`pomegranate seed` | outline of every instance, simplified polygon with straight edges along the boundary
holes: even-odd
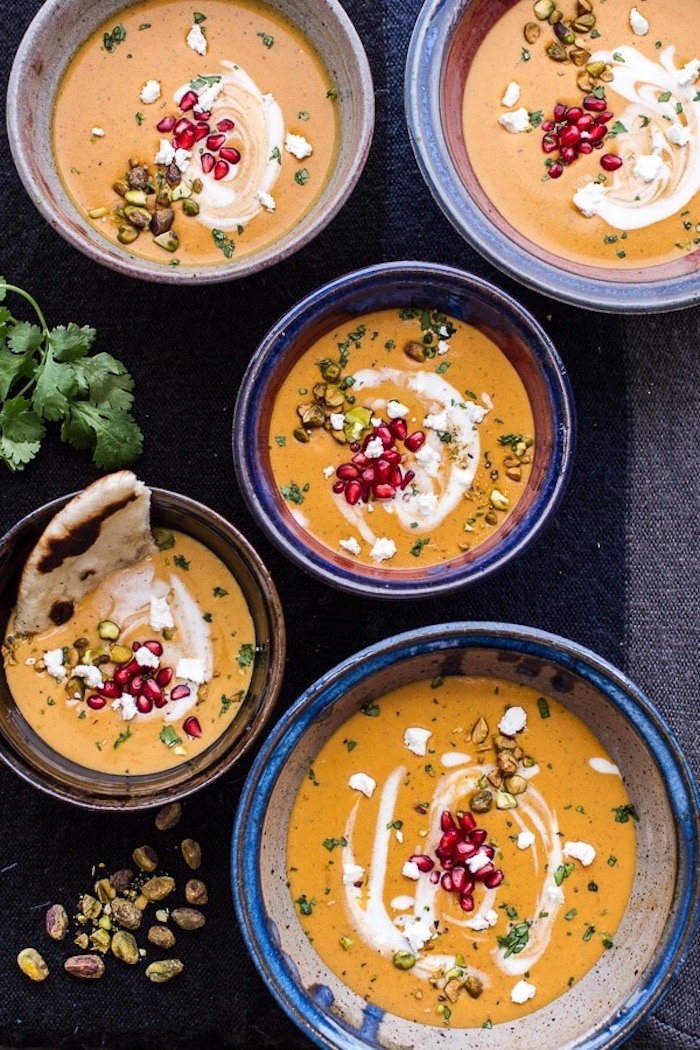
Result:
[[[413,480],[415,476],[415,472],[409,469],[405,474],[403,480],[401,484],[401,488],[405,489],[409,483]]]
[[[408,859],[415,864],[421,872],[430,872],[434,867],[434,861],[428,855],[422,854],[414,854]]]
[[[487,876],[491,875],[495,870],[495,866],[490,862],[478,870],[474,875],[475,879],[483,882]]]
[[[476,820],[471,812],[463,812],[458,815],[458,822],[460,827],[467,832],[472,832],[476,827]]]
[[[376,473],[374,467],[366,467],[362,472],[361,476],[363,482],[367,485],[373,485],[376,479]]]
[[[463,860],[473,856],[477,850],[477,846],[470,842],[465,840],[457,843],[455,847],[455,853],[458,859]]]
[[[126,689],[130,695],[137,696],[141,693],[143,687],[144,679],[142,675],[134,675],[127,684]]]
[[[568,109],[564,103],[557,103],[554,108],[553,115],[554,113],[554,121],[559,124],[564,118]]]
[[[222,147],[219,152],[222,159],[233,165],[239,164],[241,157],[240,152],[234,147]]]
[[[399,465],[401,461],[401,454],[394,448],[387,448],[384,452],[382,458],[388,463],[393,466]]]
[[[352,458],[352,462],[356,465],[361,468],[365,467],[369,465],[371,461],[362,451],[357,451]]]
[[[179,684],[172,689],[170,695],[171,700],[176,701],[184,698],[190,695],[190,687],[184,684]]]
[[[155,655],[159,657],[163,654],[163,648],[162,644],[159,640],[155,639],[150,639],[143,643],[144,647],[151,651]]]
[[[481,828],[475,828],[470,835],[471,842],[478,847],[484,844],[487,837],[487,833],[485,829]]]
[[[139,695],[136,699],[136,706],[138,711],[143,714],[149,713],[153,707],[153,701],[149,698],[143,695]]]
[[[587,155],[593,152],[594,145],[589,142],[582,142],[579,146],[579,154]]]
[[[490,889],[495,888],[502,883],[504,876],[502,870],[496,869],[485,877],[483,881],[485,886]]]
[[[346,484],[344,481],[340,480],[333,483],[332,490],[334,494],[340,494],[345,491]]]
[[[440,884],[443,889],[448,892],[452,892],[454,889],[454,885],[452,875],[450,871],[444,871],[440,879]]]
[[[399,467],[395,466],[396,467],[391,468],[391,472],[389,480],[392,485],[396,488],[403,488],[403,480],[404,480]]]
[[[98,690],[100,696],[109,699],[115,699],[120,696],[121,690],[114,679],[111,679],[104,682],[102,686]]]
[[[557,150],[559,146],[558,138],[553,134],[544,134],[542,141],[542,149],[545,154],[551,153]]]
[[[596,117],[596,124],[606,124],[611,120],[613,116],[612,112],[606,110],[600,113]]]
[[[167,703],[167,697],[161,693],[160,697],[154,699],[154,706],[159,709],[164,707]]]
[[[98,710],[103,709],[106,705],[107,701],[104,696],[96,695],[92,695],[88,697],[86,702],[88,707],[93,710]]]
[[[198,96],[196,92],[191,90],[184,93],[179,103],[179,108],[184,112],[188,111],[194,108],[194,107],[198,101]]]
[[[452,886],[456,892],[463,893],[465,890],[465,886],[468,880],[466,869],[462,866],[456,864],[451,871],[451,876]]]
[[[196,132],[194,127],[184,129],[181,133],[176,135],[174,140],[176,148],[186,150],[190,150],[196,141]]]
[[[168,133],[174,129],[176,122],[176,118],[172,115],[165,115],[156,125],[157,130],[161,132]]]
[[[560,133],[559,140],[561,145],[572,147],[577,145],[580,140],[581,134],[577,124],[570,124],[563,128]]]
[[[163,667],[157,672],[155,681],[161,688],[166,687],[172,679],[174,672],[172,667]]]
[[[563,173],[563,166],[559,163],[555,162],[550,166],[548,170],[548,174],[550,178],[555,179],[559,178]]]
[[[213,173],[215,180],[221,180],[229,173],[229,165],[226,160],[220,159],[215,164]]]
[[[607,153],[600,158],[600,166],[606,171],[611,172],[620,168],[623,163],[622,158],[615,154]]]
[[[202,730],[199,722],[196,717],[190,715],[183,724],[183,728],[188,736],[198,738],[202,736]]]
[[[359,502],[363,495],[364,487],[360,481],[356,480],[352,480],[346,485],[345,492],[345,498],[348,503],[353,506]]]
[[[185,117],[181,117],[174,126],[173,131],[176,136],[189,129],[193,129],[195,125],[192,121]]]
[[[140,694],[154,702],[162,697],[162,690],[155,680],[151,679],[147,679],[143,682],[143,686]]]
[[[463,911],[468,912],[472,912],[474,909],[474,900],[472,894],[465,893],[460,896],[460,906]]]
[[[196,114],[201,121],[209,121],[212,112],[199,109],[196,105],[195,110]]]
[[[235,126],[234,121],[229,118],[222,118],[217,122],[216,126],[219,131],[224,132],[228,132],[232,130]]]
[[[376,468],[376,480],[380,483],[386,483],[389,481],[392,471],[392,467],[386,459],[383,458],[378,461]]]
[[[385,448],[390,448],[393,444],[393,436],[390,429],[387,425],[383,424],[375,429],[375,434],[381,441]]]
[[[343,463],[336,470],[336,476],[344,480],[350,480],[360,478],[360,471],[356,465],[352,463]]]
[[[594,144],[604,139],[607,134],[607,127],[596,123],[587,134],[587,141]]]
[[[594,119],[592,115],[588,113],[584,113],[576,122],[576,127],[578,127],[580,131],[588,130],[594,123]]]
[[[226,137],[222,132],[217,134],[210,134],[206,141],[207,148],[213,152],[216,152],[225,143]]]
[[[201,156],[201,166],[204,173],[210,173],[213,169],[215,164],[215,160],[214,156],[210,153],[205,152]]]
[[[411,452],[415,452],[422,447],[426,439],[425,433],[419,429],[408,436],[405,441],[406,448]]]
[[[606,108],[606,102],[604,99],[593,96],[586,96],[583,100],[582,105],[587,110],[597,112],[604,111]]]
[[[565,115],[566,119],[569,124],[574,123],[582,116],[583,110],[579,107],[574,106],[569,108],[568,108]]]
[[[574,146],[563,146],[560,151],[560,159],[565,164],[571,164],[575,160],[577,155]]]
[[[391,433],[395,440],[399,440],[403,441],[406,437],[408,432],[406,420],[402,418],[393,419],[389,425]]]
[[[374,495],[377,500],[386,500],[394,498],[396,494],[396,489],[393,485],[385,483],[380,483],[375,485],[374,490]]]
[[[441,837],[439,847],[443,851],[451,853],[452,850],[456,845],[460,838],[459,833],[453,825],[445,831]]]
[[[210,131],[210,125],[205,122],[198,122],[195,126],[195,135],[196,141],[200,141],[209,135]]]
[[[435,885],[439,883],[440,879],[440,874],[436,869],[431,871],[429,876],[431,884]]]
[[[545,133],[549,133],[555,130],[556,126],[553,120],[547,120],[542,122],[541,126],[541,130]]]

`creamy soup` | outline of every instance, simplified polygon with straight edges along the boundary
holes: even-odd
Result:
[[[598,0],[555,3],[551,0],[517,0],[500,18],[479,45],[467,78],[463,108],[463,129],[470,162],[487,195],[511,224],[537,245],[575,261],[618,268],[637,268],[671,261],[697,251],[700,244],[700,30],[696,0]]]
[[[275,398],[268,439],[273,475],[291,513],[308,531],[338,555],[366,564],[398,569],[449,560],[477,546],[503,525],[525,490],[534,452],[534,421],[525,389],[513,366],[495,344],[476,328],[434,311],[412,308],[366,314],[320,337],[291,368]]]
[[[195,11],[185,0],[158,0],[133,4],[93,33],[73,58],[60,85],[53,118],[53,146],[60,175],[79,208],[105,237],[131,252],[165,264],[214,264],[249,255],[292,229],[311,206],[327,180],[337,147],[337,93],[329,75],[307,40],[275,10],[254,0],[209,0]]]
[[[210,550],[184,533],[156,532],[160,550],[132,567],[111,574],[78,604],[72,617],[65,625],[31,636],[13,634],[11,620],[3,649],[5,673],[15,702],[30,726],[57,752],[80,765],[109,774],[145,774],[168,769],[200,754],[230,726],[248,690],[255,657],[255,630],[245,598],[234,576]]]
[[[544,1006],[579,981],[605,951],[615,951],[615,933],[627,905],[634,873],[636,815],[618,770],[596,737],[558,702],[524,686],[491,678],[453,677],[403,686],[366,704],[332,735],[313,761],[292,809],[287,852],[288,883],[300,922],[318,954],[355,992],[384,1009],[421,1023],[459,1027],[489,1027]]]

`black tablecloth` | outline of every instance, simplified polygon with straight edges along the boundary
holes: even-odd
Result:
[[[350,653],[400,629],[454,619],[504,620],[551,630],[584,644],[629,673],[670,722],[697,776],[700,772],[698,721],[698,526],[700,461],[697,444],[700,392],[700,311],[694,309],[663,315],[624,318],[569,308],[518,286],[490,267],[455,234],[429,195],[411,154],[403,114],[404,57],[420,0],[345,0],[369,55],[376,82],[377,129],[365,173],[345,208],[317,240],[286,262],[258,276],[207,288],[180,288],[134,281],[100,268],[68,246],[45,224],[24,193],[3,140],[0,203],[0,272],[38,297],[50,326],[73,321],[98,328],[97,346],[123,360],[136,378],[136,414],[145,434],[145,450],[135,469],[146,482],[202,500],[229,518],[253,541],[277,581],[288,623],[288,665],[279,705],[280,713],[321,674]],[[580,425],[573,478],[554,524],[514,566],[450,598],[391,603],[351,597],[311,581],[272,548],[252,522],[236,485],[231,456],[231,414],[241,375],[260,338],[288,307],[328,278],[372,262],[415,257],[457,265],[492,280],[522,300],[553,338],[571,377]],[[228,881],[231,822],[249,761],[185,802],[182,824],[171,832],[156,832],[152,815],[98,815],[52,800],[0,767],[0,1046],[131,1048],[310,1046],[274,1002],[249,959],[235,920]],[[118,963],[101,982],[81,982],[61,972],[64,947],[45,952],[53,971],[48,982],[33,985],[18,970],[15,958],[20,947],[46,945],[43,927],[46,904],[60,899],[72,910],[79,894],[91,888],[96,866],[122,867],[135,846],[150,842],[175,866],[182,836],[197,837],[203,848],[202,877],[210,887],[209,922],[181,948],[187,972],[166,986],[155,986]],[[14,476],[0,464],[0,530],[39,504],[81,487],[98,475],[86,453],[72,451],[51,433],[34,463]],[[700,952],[696,944],[672,990],[627,1045],[634,1050],[700,1048]],[[0,0],[3,81],[38,0]]]

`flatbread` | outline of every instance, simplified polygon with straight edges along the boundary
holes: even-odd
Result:
[[[71,620],[76,604],[111,572],[130,566],[156,550],[150,527],[150,489],[130,471],[122,470],[100,478],[70,500],[51,520],[27,560],[20,581],[14,619],[14,632],[27,634],[43,631]]]

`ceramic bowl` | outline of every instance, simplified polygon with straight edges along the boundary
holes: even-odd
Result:
[[[475,173],[464,136],[462,112],[465,83],[476,50],[496,21],[513,6],[514,0],[500,0],[496,5],[479,0],[425,0],[412,33],[405,70],[405,107],[411,141],[419,169],[439,207],[458,233],[495,267],[526,286],[565,303],[603,312],[630,313],[659,312],[687,307],[700,302],[697,250],[661,265],[626,269],[574,263],[528,238],[497,209]],[[526,49],[525,38],[513,41],[514,47]],[[500,93],[495,104],[496,117],[501,114]],[[507,73],[504,83],[495,90],[501,93],[506,87]],[[565,177],[574,178],[575,171],[565,171]],[[544,36],[534,47],[543,47]]]
[[[267,5],[298,29],[309,41],[331,77],[337,91],[338,147],[325,187],[298,221],[272,242],[237,260],[235,251],[222,254],[220,263],[205,265],[171,265],[172,256],[163,251],[164,262],[150,262],[101,235],[97,226],[77,209],[56,169],[52,146],[52,106],[69,61],[85,39],[105,22],[118,21],[121,12],[136,5],[120,0],[47,0],[30,24],[16,54],[7,88],[6,119],[13,157],[22,183],[44,219],[68,242],[91,259],[127,276],[168,283],[205,284],[240,278],[269,267],[304,247],[332,220],[347,200],[365,165],[374,129],[374,93],[370,67],[360,38],[339,0],[266,0]],[[193,69],[204,74],[201,58],[193,52]],[[147,110],[136,98],[135,109]],[[154,148],[158,150],[159,137],[156,131]]]
[[[207,750],[175,767],[159,773],[125,777],[96,772],[80,766],[57,753],[29,726],[13,701],[4,672],[0,666],[0,759],[26,782],[48,794],[87,809],[131,811],[156,806],[191,794],[229,771],[251,747],[264,728],[272,712],[281,687],[285,661],[286,637],[281,603],[269,572],[247,539],[224,518],[202,504],[183,495],[152,488],[151,515],[153,526],[185,532],[212,550],[229,569],[240,586],[251,613],[256,633],[256,655],[251,685],[240,710],[229,727]],[[15,600],[20,573],[28,555],[54,514],[72,497],[66,495],[36,510],[17,523],[0,541],[0,632],[4,638]]]
[[[382,598],[412,598],[449,592],[475,581],[508,564],[538,536],[554,512],[565,489],[571,470],[575,437],[575,414],[569,380],[555,348],[542,328],[521,305],[493,285],[457,269],[423,262],[407,261],[376,265],[344,275],[317,289],[288,311],[270,330],[253,355],[238,393],[233,424],[234,463],[242,491],[261,529],[296,565],[329,585],[355,593]],[[347,553],[322,544],[295,517],[272,475],[269,452],[271,408],[287,372],[317,337],[347,323],[350,329],[359,315],[377,309],[401,308],[415,305],[438,309],[473,326],[492,340],[512,364],[522,380],[533,411],[536,436],[532,472],[518,503],[502,526],[478,546],[442,563],[424,566],[417,557],[415,567],[390,569],[388,563],[364,565]]]
[[[421,628],[391,637],[354,655],[328,672],[299,697],[267,737],[252,766],[237,810],[232,841],[232,885],[236,912],[249,949],[266,986],[300,1029],[318,1046],[355,1050],[436,1045],[444,1038],[458,1050],[610,1050],[621,1045],[659,1003],[693,941],[700,895],[697,873],[700,826],[699,797],[689,769],[668,727],[650,702],[625,675],[577,643],[534,629],[510,624],[459,622]],[[291,806],[321,747],[331,734],[364,705],[403,683],[456,674],[492,677],[526,684],[571,709],[604,743],[621,774],[639,817],[636,827],[636,867],[630,900],[614,938],[615,950],[606,952],[585,976],[547,1006],[489,1028],[429,1028],[402,1019],[355,994],[320,959],[302,926],[287,883],[286,845]],[[319,836],[327,827],[326,815],[319,813]]]

